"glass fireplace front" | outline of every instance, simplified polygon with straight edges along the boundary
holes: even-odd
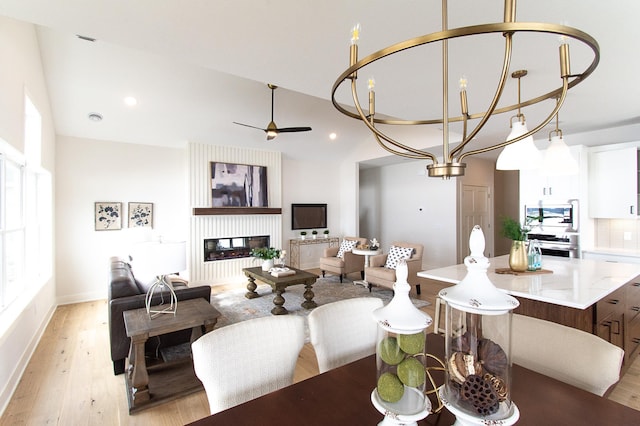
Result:
[[[243,258],[250,257],[250,253],[253,248],[270,247],[270,236],[246,236],[244,237],[235,237],[213,238],[204,240],[204,262]]]

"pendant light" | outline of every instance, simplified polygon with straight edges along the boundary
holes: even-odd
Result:
[[[549,133],[550,144],[545,153],[541,169],[541,174],[548,176],[571,175],[578,174],[579,170],[578,163],[571,153],[563,138],[562,130],[559,129],[559,121],[558,114],[556,114],[556,128]],[[551,136],[554,132],[555,136]]]
[[[519,141],[506,146],[497,158],[496,169],[501,170],[527,170],[539,168],[542,162],[542,155],[535,145],[531,135]],[[528,132],[525,116],[520,111],[521,100],[520,79],[527,75],[527,70],[519,70],[512,73],[512,77],[518,79],[518,113],[515,117],[518,121],[511,123],[511,131],[506,140],[512,140]]]

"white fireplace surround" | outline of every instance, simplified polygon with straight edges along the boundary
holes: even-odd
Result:
[[[189,274],[191,283],[195,285],[207,284],[211,285],[235,282],[243,279],[242,268],[259,265],[254,258],[231,259],[222,261],[204,262],[203,249],[204,240],[208,238],[216,238],[252,235],[269,235],[272,247],[282,247],[282,219],[280,214],[204,215],[192,215],[190,219]],[[188,143],[188,179],[190,208],[212,207],[210,165],[211,161],[267,166],[268,203],[270,208],[281,208],[282,199],[281,192],[281,152],[265,151],[227,146],[219,146],[204,144]]]

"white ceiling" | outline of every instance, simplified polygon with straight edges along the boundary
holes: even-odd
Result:
[[[245,146],[284,151],[293,158],[333,158],[336,146],[353,150],[363,140],[376,144],[363,124],[338,113],[330,102],[331,86],[348,65],[350,28],[357,22],[361,23],[360,58],[404,39],[441,30],[441,1],[407,0],[392,2],[380,0],[190,0],[0,0],[0,15],[37,24],[56,132],[60,135],[135,143],[181,146],[187,141]],[[639,87],[640,61],[636,44],[640,37],[640,3],[636,0],[599,1],[595,0],[521,0],[518,4],[517,20],[562,23],[586,31],[599,42],[602,60],[592,76],[570,91],[560,115],[560,125],[569,144],[582,143],[589,145],[637,140],[640,127]],[[410,119],[437,118],[441,110],[440,45],[406,52],[360,73],[360,83],[375,75],[378,113]],[[469,105],[473,113],[487,108],[501,67],[502,36],[450,41],[451,113],[458,115],[457,79],[463,74],[469,79]],[[557,40],[549,36],[516,35],[511,70],[526,68],[530,74],[522,80],[522,98],[536,96],[559,86]],[[449,28],[502,20],[502,2],[497,0],[449,1]],[[312,126],[313,132],[285,134],[268,143],[261,131],[232,124],[233,120],[265,128],[270,118],[270,92],[265,83],[280,85],[275,94],[275,120],[279,127]],[[478,138],[480,145],[504,139],[508,133],[509,113],[493,117]],[[575,42],[571,44],[572,72],[580,72],[590,61],[589,50]],[[554,106],[550,99],[525,112],[531,125]],[[501,105],[516,103],[516,82],[510,78]],[[121,100],[130,94],[140,101],[135,108],[126,107]],[[549,125],[535,137],[540,148],[553,126]],[[86,119],[90,112],[102,113],[104,120],[97,124]],[[425,134],[416,144],[423,147],[434,144]],[[580,133],[614,127],[605,133],[594,132],[588,138]],[[76,38],[77,34],[97,39],[93,43]],[[337,141],[329,141],[329,132],[339,133]],[[346,90],[339,100],[349,101]]]

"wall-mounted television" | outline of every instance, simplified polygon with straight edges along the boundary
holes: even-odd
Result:
[[[291,208],[292,230],[309,229],[327,228],[327,204],[292,204]]]

